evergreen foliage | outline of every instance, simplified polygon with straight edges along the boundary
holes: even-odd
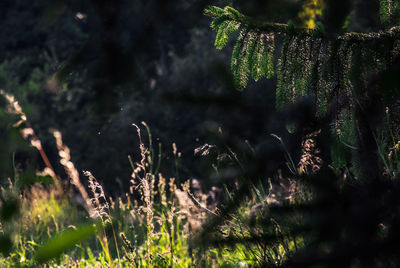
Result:
[[[231,34],[239,29],[243,23],[245,25],[241,31],[234,47],[232,55],[231,64],[235,85],[240,91],[248,85],[248,79],[250,75],[257,81],[263,77],[271,78],[274,73],[273,58],[275,45],[274,42],[274,34],[261,32],[263,31],[253,30],[246,26],[247,17],[246,17],[233,8],[228,6],[223,9],[213,6],[205,9],[205,14],[214,17],[210,27],[217,32],[215,43],[216,49],[223,49],[226,45]]]
[[[398,23],[400,12],[399,7],[399,3],[398,1],[390,0],[384,0],[380,1],[380,16],[381,22],[385,27],[389,27],[394,26],[397,21]]]
[[[311,92],[329,99],[333,93],[333,88],[339,89],[352,84],[347,75],[352,66],[348,66],[354,49],[369,51],[373,54],[365,54],[365,61],[379,63],[374,68],[385,66],[393,56],[382,55],[376,48],[384,41],[390,46],[399,38],[399,27],[393,27],[384,32],[368,33],[362,33],[350,32],[332,37],[329,33],[324,32],[324,27],[320,24],[314,29],[296,26],[292,24],[264,23],[257,22],[228,6],[223,9],[213,6],[205,9],[205,14],[214,18],[210,27],[217,32],[215,44],[218,50],[225,47],[231,34],[242,27],[232,54],[232,70],[237,88],[241,90],[247,86],[249,74],[257,81],[262,77],[270,78],[274,73],[273,69],[275,41],[275,35],[284,35],[285,40],[282,47],[277,70],[280,85],[277,90],[278,108],[292,102],[299,97]],[[384,0],[381,7],[381,16],[382,24],[386,24],[393,20],[398,6],[390,1]],[[324,92],[315,92],[315,85],[323,83],[329,87]],[[324,111],[324,104],[328,100],[318,100],[321,104],[320,108]],[[318,69],[322,76],[317,78],[314,74]],[[237,73],[241,69],[244,73]],[[283,88],[289,92],[282,92]]]
[[[387,68],[398,54],[398,39],[400,35],[400,27],[394,24],[398,21],[399,4],[395,1],[387,0],[382,0],[380,10],[381,24],[386,27],[382,31],[365,33],[357,32],[346,32],[346,28],[350,28],[348,24],[351,8],[351,0],[341,5],[337,4],[333,1],[325,1],[326,9],[322,22],[317,22],[314,29],[291,23],[287,24],[273,23],[262,23],[240,13],[231,7],[220,8],[213,6],[206,9],[204,14],[213,18],[211,27],[218,32],[215,43],[217,48],[221,49],[225,46],[230,35],[236,30],[241,29],[232,53],[231,67],[236,88],[241,91],[247,86],[250,75],[256,82],[263,77],[270,78],[274,73],[274,61],[277,61],[276,74],[277,72],[276,106],[280,109],[304,96],[309,95],[315,96],[315,103],[318,117],[327,115],[328,110],[335,112],[334,132],[338,134],[338,139],[349,144],[354,143],[354,133],[352,112],[356,102],[366,85],[367,78],[372,73],[378,73]],[[384,93],[384,106],[390,106],[390,94]],[[282,36],[284,40],[281,45],[275,42],[276,36]],[[274,52],[276,46],[281,48],[280,54]],[[339,15],[339,9],[344,9]]]
[[[224,234],[212,242],[222,245],[253,243],[261,247],[268,248],[282,238],[293,239],[300,237],[304,240],[304,247],[299,249],[282,264],[274,262],[267,258],[261,266],[266,267],[399,267],[397,240],[400,236],[398,211],[399,171],[390,164],[398,165],[398,158],[393,154],[397,147],[398,133],[393,134],[392,130],[382,123],[386,119],[393,126],[399,117],[399,113],[389,113],[399,99],[399,78],[398,73],[400,68],[398,2],[387,0],[366,1],[358,0],[339,1],[325,0],[326,9],[321,20],[311,29],[293,24],[263,23],[243,15],[237,19],[225,14],[231,19],[240,23],[241,33],[236,43],[232,58],[244,67],[232,66],[234,78],[248,75],[246,58],[239,58],[255,52],[246,42],[248,33],[268,34],[283,37],[283,44],[272,44],[281,49],[281,53],[274,55],[277,66],[277,78],[276,103],[278,110],[296,128],[288,141],[289,145],[298,136],[306,137],[311,129],[317,133],[316,143],[323,153],[321,168],[313,173],[305,174],[297,171],[288,151],[283,145],[288,156],[288,174],[282,175],[283,169],[278,171],[280,183],[287,176],[303,187],[300,192],[305,195],[309,190],[309,196],[299,198],[298,202],[265,205],[265,215],[254,216],[253,233],[242,237],[231,234]],[[241,165],[244,181],[232,201],[224,207],[223,215],[236,211],[239,203],[245,203],[245,196],[250,194],[250,182],[257,184],[260,177],[273,178],[278,168],[273,164],[278,151],[271,145],[262,152],[261,148],[247,166]],[[283,222],[278,235],[268,229],[271,219]],[[241,79],[236,85],[241,90],[246,87],[248,79]],[[310,105],[307,98],[299,99],[306,95],[313,95],[314,103]],[[217,220],[211,222],[205,233],[219,224]],[[385,154],[381,147],[389,148],[390,154]],[[206,11],[207,15],[218,17]],[[376,20],[380,12],[380,22]],[[284,139],[277,137],[282,144]]]

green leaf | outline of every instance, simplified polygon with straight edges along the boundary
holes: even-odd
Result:
[[[76,244],[86,239],[95,234],[97,229],[93,223],[88,225],[83,225],[78,228],[73,230],[69,229],[61,233],[47,241],[43,246],[37,249],[35,253],[35,257],[39,263],[43,263],[53,258],[57,257],[61,254],[67,249],[72,247]]]

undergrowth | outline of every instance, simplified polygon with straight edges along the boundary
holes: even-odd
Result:
[[[139,139],[138,162],[129,156],[132,172],[129,191],[125,195],[117,197],[107,196],[102,186],[90,171],[79,172],[72,161],[69,148],[63,143],[61,133],[55,130],[51,130],[55,138],[61,165],[71,181],[63,181],[62,176],[57,175],[45,153],[38,138],[18,103],[12,96],[2,92],[10,103],[9,112],[15,114],[19,120],[15,127],[19,128],[25,139],[38,150],[46,166],[45,170],[30,175],[30,181],[26,182],[26,173],[16,167],[14,177],[8,179],[9,184],[1,188],[1,240],[9,246],[1,246],[2,255],[0,262],[0,267],[29,267],[33,266],[54,267],[209,267],[217,266],[230,267],[249,267],[266,260],[279,264],[302,242],[297,239],[282,238],[281,242],[267,248],[263,245],[244,244],[229,248],[216,246],[200,247],[198,235],[202,232],[202,226],[210,216],[220,218],[224,224],[217,229],[223,234],[233,234],[244,237],[252,233],[263,231],[246,227],[246,222],[251,218],[257,221],[257,216],[265,213],[268,202],[267,193],[254,189],[252,196],[234,215],[222,215],[219,209],[220,205],[217,200],[210,199],[210,193],[204,193],[196,180],[188,180],[179,186],[175,177],[167,178],[159,172],[162,161],[161,144],[156,152],[149,127],[143,121],[142,124],[147,133],[147,146],[142,138],[141,128],[134,124]],[[179,160],[182,156],[175,143],[171,146],[176,165],[176,177],[179,177]],[[276,232],[280,232],[279,224],[272,218]],[[230,198],[232,193],[226,193],[225,200]]]
[[[315,174],[325,172],[317,141],[322,131],[312,132],[304,137],[300,157],[297,163],[287,150],[283,139],[273,133],[272,136],[285,153],[287,169],[284,173],[279,168],[271,178],[263,176],[254,180],[249,172],[248,163],[227,143],[216,158],[230,163],[211,166],[218,177],[232,176],[231,185],[223,185],[222,189],[214,187],[208,192],[204,192],[198,180],[191,179],[179,185],[179,166],[182,155],[176,144],[172,144],[172,154],[175,160],[176,177],[166,177],[160,171],[163,156],[161,144],[154,146],[150,129],[143,121],[141,127],[133,123],[132,130],[136,132],[140,144],[135,157],[128,156],[132,171],[129,190],[123,195],[115,197],[107,196],[105,189],[90,171],[79,172],[74,165],[68,146],[63,143],[62,134],[56,130],[51,130],[55,139],[61,165],[70,181],[63,180],[55,171],[29,121],[16,100],[4,92],[0,92],[9,102],[8,112],[17,116],[16,126],[22,135],[40,154],[45,166],[44,170],[36,173],[27,172],[14,165],[14,176],[8,179],[8,184],[1,187],[0,198],[0,267],[252,267],[256,266],[283,267],[317,237],[308,235],[305,228],[299,232],[292,226],[306,226],[310,223],[307,214],[301,210],[302,206],[312,209],[313,202],[318,201],[321,193],[312,189],[319,186],[312,181]],[[375,138],[379,149],[378,153],[385,177],[393,179],[399,175],[398,158],[400,144],[393,136],[390,143],[382,135]],[[335,175],[334,183],[323,191],[338,191],[337,195],[342,199],[350,198],[346,189],[357,184],[357,166],[344,168],[328,167]],[[194,154],[205,156],[217,149],[217,145],[206,145],[195,149]],[[246,142],[251,154],[255,154],[255,150]],[[148,134],[143,139],[142,128]],[[243,195],[242,189],[248,191]],[[328,205],[336,205],[328,201]]]

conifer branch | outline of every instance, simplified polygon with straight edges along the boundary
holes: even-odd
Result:
[[[356,42],[369,41],[383,39],[390,39],[394,40],[400,38],[400,26],[396,26],[384,31],[366,33],[356,32],[350,32],[336,36],[332,36],[323,32],[320,26],[312,29],[305,27],[288,24],[264,22],[259,22],[249,17],[242,14],[228,6],[223,9],[213,6],[205,8],[204,15],[212,17],[216,20],[222,16],[226,20],[234,21],[238,23],[243,27],[250,31],[269,33],[303,36],[317,36],[329,39],[336,39],[344,41]]]
[[[358,42],[368,41],[381,40],[395,40],[400,39],[400,26],[396,26],[384,31],[366,33],[352,32],[350,32],[346,33],[337,37],[338,40]]]

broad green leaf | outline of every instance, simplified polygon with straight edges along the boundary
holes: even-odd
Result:
[[[86,239],[95,234],[97,229],[93,223],[89,225],[84,225],[72,230],[67,230],[61,233],[47,241],[42,247],[38,248],[36,252],[35,251],[35,256],[38,262],[43,263],[53,258],[57,257],[61,254],[67,249],[72,247],[76,244]]]

